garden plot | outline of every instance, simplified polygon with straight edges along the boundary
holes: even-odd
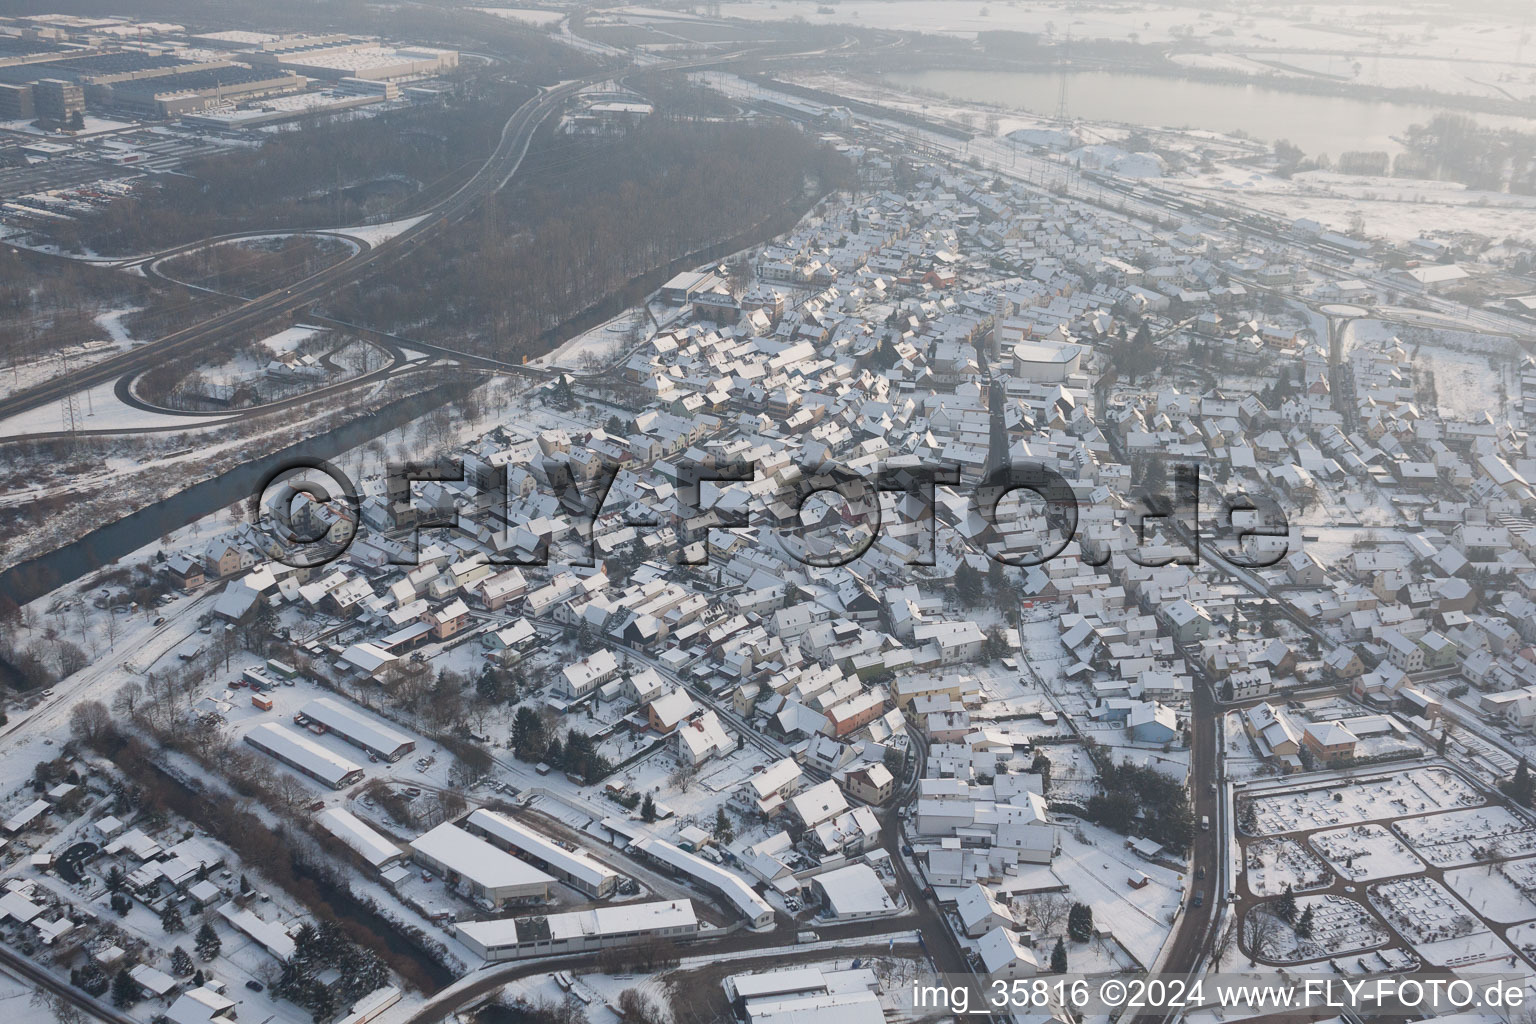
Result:
[[[1300,843],[1287,839],[1265,839],[1250,844],[1246,851],[1246,867],[1249,890],[1257,897],[1278,896],[1289,886],[1296,892],[1326,886],[1333,880],[1326,866],[1319,858]]]
[[[1503,924],[1536,920],[1536,890],[1531,887],[1531,874],[1536,862],[1528,860],[1484,865],[1446,871],[1443,877],[1445,883],[1475,912],[1489,922]]]
[[[1265,930],[1270,932],[1262,943],[1266,959],[1287,963],[1297,963],[1374,949],[1389,941],[1390,935],[1362,904],[1345,897],[1331,894],[1297,898],[1296,902],[1298,921],[1311,909],[1311,934],[1303,938],[1295,928],[1270,915],[1272,923]]]
[[[1314,849],[1323,856],[1340,876],[1351,881],[1367,881],[1420,872],[1424,865],[1398,838],[1381,825],[1359,825],[1341,829],[1313,834],[1308,840]]]
[[[1456,774],[1444,767],[1433,766],[1358,782],[1342,780],[1337,785],[1327,785],[1305,790],[1259,794],[1251,797],[1256,835],[1273,835],[1347,825],[1483,804],[1483,798]]]
[[[1380,883],[1367,889],[1372,904],[1425,961],[1438,966],[1458,966],[1509,954],[1508,948],[1476,917],[1440,883],[1423,876]]]
[[[1536,853],[1536,829],[1502,806],[1490,806],[1404,820],[1395,823],[1394,828],[1426,862],[1434,866],[1449,867]]]

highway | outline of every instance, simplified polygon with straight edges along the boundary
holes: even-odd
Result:
[[[0,400],[0,419],[52,403],[73,392],[125,376],[262,323],[275,316],[297,310],[327,296],[378,263],[407,249],[428,233],[461,218],[487,196],[504,186],[515,174],[539,125],[571,95],[600,78],[593,76],[543,91],[517,109],[504,125],[498,144],[477,173],[434,207],[422,220],[390,240],[360,251],[285,288],[272,290],[226,313]]]

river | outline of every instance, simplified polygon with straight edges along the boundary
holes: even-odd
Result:
[[[1351,150],[1401,152],[1402,147],[1392,140],[1413,124],[1426,122],[1441,109],[1433,106],[1309,94],[1246,84],[1202,81],[1126,72],[1074,71],[1067,74],[1067,112],[1072,117],[1156,127],[1200,129],[1225,132],[1239,129],[1262,140],[1288,139],[1310,155],[1325,153],[1336,159],[1340,153]],[[1056,111],[1061,75],[1053,71],[983,71],[932,69],[886,74],[885,80],[898,88],[914,88],[968,101],[1003,105],[1047,116]],[[1536,132],[1536,120],[1513,116],[1474,114],[1479,123]]]

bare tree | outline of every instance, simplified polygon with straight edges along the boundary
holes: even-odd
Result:
[[[89,664],[89,660],[84,652],[77,646],[66,641],[59,641],[56,646],[55,653],[59,673],[61,678],[70,676],[84,668]]]
[[[109,733],[112,727],[112,717],[107,707],[99,701],[91,700],[78,703],[70,711],[70,728],[73,735],[89,744],[94,745]]]
[[[63,996],[41,989],[36,989],[29,998],[32,1006],[47,1010],[58,1024],[88,1024],[90,1018],[78,1007]]]
[[[1231,949],[1236,937],[1236,929],[1234,920],[1229,919],[1213,943],[1212,948],[1211,971],[1221,971],[1222,961]]]
[[[698,773],[697,766],[685,763],[680,761],[677,767],[668,777],[669,784],[680,791],[686,790],[696,777]]]
[[[272,787],[274,793],[286,811],[293,812],[304,806],[312,800],[312,795],[308,788],[294,777],[286,773],[281,773],[276,777]]]
[[[1254,908],[1247,913],[1243,920],[1243,939],[1250,957],[1266,957],[1270,955],[1270,946],[1283,927],[1282,922],[1270,913]]]
[[[625,1024],[665,1024],[664,1019],[656,1005],[646,994],[635,988],[628,988],[620,992],[617,1002],[619,1014]]]
[[[130,717],[134,715],[138,704],[143,694],[143,688],[135,681],[128,681],[118,688],[113,697],[112,704],[112,710],[121,716]]]
[[[1029,894],[1023,902],[1025,912],[1040,935],[1046,937],[1057,936],[1064,926],[1070,911],[1070,902],[1062,894],[1053,892]]]

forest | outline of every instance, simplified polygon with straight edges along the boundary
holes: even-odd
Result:
[[[1486,127],[1465,114],[1439,113],[1424,125],[1411,125],[1404,140],[1407,150],[1393,161],[1396,176],[1448,179],[1482,190],[1526,194],[1536,193],[1536,133]]]
[[[636,279],[689,254],[748,232],[797,203],[808,209],[816,195],[850,183],[853,171],[846,160],[808,135],[784,124],[695,122],[654,119],[618,141],[545,141],[527,166],[529,175],[455,231],[437,233],[404,266],[410,278],[401,280],[401,267],[373,276],[335,298],[331,311],[336,317],[389,330],[408,331],[509,360],[541,353],[541,337]]]
[[[1310,157],[1288,140],[1278,140],[1273,147],[1278,166],[1277,173],[1284,178],[1308,170],[1335,170],[1339,173],[1451,181],[1482,191],[1536,195],[1536,133],[1484,126],[1470,115],[1445,112],[1434,115],[1427,123],[1410,125],[1401,141],[1405,149],[1394,157],[1383,151],[1345,151],[1334,164],[1325,153]]]

